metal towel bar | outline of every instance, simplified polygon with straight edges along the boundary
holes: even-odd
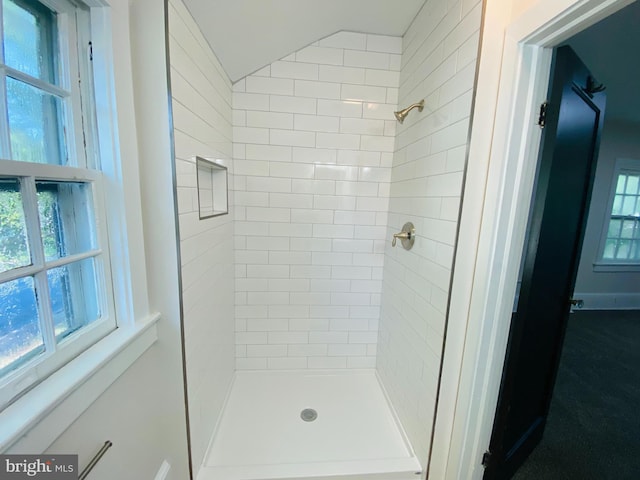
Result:
[[[85,480],[91,471],[104,455],[106,452],[113,444],[111,441],[107,440],[97,453],[91,460],[88,464],[80,474],[79,476],[79,480]]]

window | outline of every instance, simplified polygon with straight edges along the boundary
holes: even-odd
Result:
[[[110,281],[110,270],[101,174],[95,148],[95,126],[89,53],[90,18],[88,9],[66,0],[47,0],[46,5],[35,0],[2,0],[1,10],[3,48],[0,52],[0,306],[0,409],[38,382],[72,359],[116,327]]]
[[[603,263],[612,264],[640,264],[640,162],[626,159],[619,159],[616,164],[610,198],[609,216],[604,237],[601,259]]]

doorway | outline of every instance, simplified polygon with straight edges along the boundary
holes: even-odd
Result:
[[[548,99],[541,108],[540,125],[544,128],[521,265],[519,280],[520,285],[511,319],[509,338],[491,441],[483,460],[485,480],[508,479],[513,474],[539,442],[544,431],[573,292],[593,181],[605,110],[606,96],[590,71],[570,47],[564,46],[554,50]]]
[[[452,289],[450,323],[445,352],[441,398],[449,400],[456,406],[448,412],[440,411],[436,424],[431,473],[438,473],[435,478],[481,478],[484,472],[481,462],[488,445],[494,418],[510,321],[527,221],[528,201],[532,192],[540,133],[535,121],[539,105],[545,100],[552,49],[575,34],[629,4],[627,0],[583,1],[555,1],[542,0],[526,2],[530,8],[511,17],[501,2],[487,0],[483,46],[478,78],[478,96],[475,109],[484,113],[473,126],[470,148],[470,162],[466,177],[475,180],[466,184],[458,250],[462,253],[456,264]],[[504,47],[496,52],[496,45]]]
[[[637,250],[619,252],[620,259],[615,259],[614,239],[610,239],[617,221],[611,217],[613,195],[619,175],[615,167],[621,157],[635,173],[633,183],[640,174],[640,141],[636,138],[640,127],[640,96],[628,80],[640,72],[640,63],[629,60],[626,52],[640,46],[640,3],[636,2],[583,31],[566,41],[580,56],[597,78],[607,86],[607,109],[590,210],[574,297],[584,302],[584,308],[575,308],[569,318],[548,418],[542,439],[513,478],[519,480],[554,478],[575,479],[616,479],[635,478],[640,470],[640,446],[637,442],[640,420],[636,410],[640,400],[640,377],[635,368],[640,362],[637,346],[640,341],[640,312],[637,308],[640,291],[640,275]],[[628,223],[631,244],[635,243],[632,224]],[[634,183],[628,187],[636,195],[638,191]],[[638,216],[635,208],[628,217]],[[637,219],[629,218],[629,222],[637,223]],[[606,251],[608,241],[611,250]]]

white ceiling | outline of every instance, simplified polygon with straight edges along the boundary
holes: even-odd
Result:
[[[573,37],[566,42],[572,47],[600,83],[605,84],[607,97],[606,117],[632,121],[640,122],[640,91],[637,86],[640,79],[640,2],[637,1]]]
[[[183,0],[232,81],[236,81],[272,62],[320,39],[342,30],[398,36],[403,35],[426,0]]]

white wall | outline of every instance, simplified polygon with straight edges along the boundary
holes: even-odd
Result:
[[[407,251],[398,246],[393,249],[388,241],[385,250],[384,278],[377,366],[387,390],[421,462],[425,466],[428,455],[440,366],[448,296],[465,162],[481,17],[481,3],[475,0],[449,2],[430,0],[425,5],[403,38],[402,62],[399,105],[403,107],[425,98],[426,104],[424,112],[412,111],[398,130],[393,161],[387,238],[400,230],[405,222],[412,221],[418,237],[412,250]]]
[[[137,479],[153,479],[165,459],[172,466],[167,480],[185,480],[189,476],[187,451],[185,415],[180,374],[175,368],[180,366],[180,358],[176,354],[179,338],[167,328],[166,340],[154,345],[141,357],[103,394],[47,449],[46,453],[57,454],[79,454],[79,469],[84,468],[106,440],[112,441],[113,445],[91,473],[90,480]]]
[[[585,308],[638,308],[640,304],[640,270],[622,272],[594,271],[594,262],[598,261],[601,246],[602,232],[608,225],[608,205],[616,158],[637,159],[640,167],[640,139],[638,135],[640,124],[625,121],[605,120],[593,189],[592,197],[575,289],[574,297],[585,299]]]
[[[391,161],[396,124],[392,113],[397,104],[401,38],[344,32],[325,38],[274,63],[236,83],[233,94],[236,221],[236,335],[238,369],[320,368],[351,368],[374,367],[375,361]]]
[[[51,453],[79,453],[80,468],[84,467],[107,439],[114,444],[90,475],[92,480],[131,479],[149,479],[154,477],[164,459],[172,466],[167,479],[183,480],[188,477],[188,454],[186,446],[186,420],[184,404],[180,346],[180,326],[177,277],[177,266],[173,196],[165,194],[172,191],[169,131],[164,40],[164,9],[162,3],[150,0],[139,0],[129,6],[129,2],[116,0],[111,2],[114,25],[114,51],[119,52],[116,61],[116,94],[119,108],[120,146],[123,158],[128,159],[123,168],[127,173],[125,182],[137,177],[139,167],[142,198],[129,197],[128,201],[142,202],[143,222],[128,232],[135,235],[144,226],[144,252],[146,263],[133,258],[148,286],[150,309],[161,312],[162,317],[158,324],[158,341],[119,378],[47,449]]]
[[[232,167],[231,83],[181,0],[172,0],[169,4],[169,30],[173,119],[174,128],[181,258],[186,361],[192,455],[194,474],[198,471],[223,404],[234,370],[234,326],[233,205],[229,215],[199,220],[195,160],[196,155],[223,163],[230,168],[229,181],[233,182]]]

